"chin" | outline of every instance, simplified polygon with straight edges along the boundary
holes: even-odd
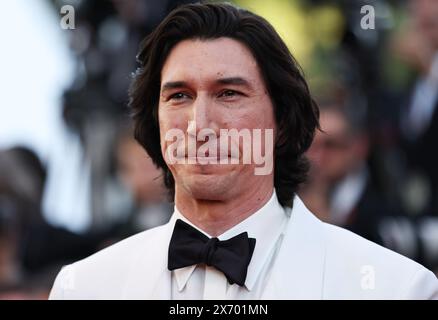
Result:
[[[215,174],[210,172],[209,174],[193,174],[183,179],[182,186],[194,199],[211,200],[222,200],[227,198],[232,188],[235,184],[229,175],[219,174]]]

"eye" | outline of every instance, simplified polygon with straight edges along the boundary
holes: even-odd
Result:
[[[227,89],[227,90],[222,91],[219,95],[219,97],[222,97],[229,98],[235,97],[242,94],[236,91]]]
[[[172,100],[179,101],[190,97],[186,94],[181,92],[176,92],[178,93],[173,94],[170,96],[169,96],[168,100]]]

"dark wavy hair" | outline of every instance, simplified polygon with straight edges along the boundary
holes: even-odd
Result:
[[[226,3],[199,3],[183,5],[173,10],[141,44],[137,59],[140,65],[133,77],[129,92],[129,106],[134,123],[134,137],[146,150],[156,165],[164,170],[164,180],[173,199],[174,195],[174,179],[162,156],[160,145],[160,137],[158,119],[158,108],[162,67],[171,50],[178,42],[188,39],[197,39],[206,40],[227,37],[238,41],[249,48],[258,64],[273,105],[277,126],[277,134],[275,143],[274,184],[279,201],[282,206],[292,206],[294,195],[301,183],[305,181],[309,166],[304,154],[312,142],[315,130],[319,127],[319,109],[312,98],[300,67],[274,28],[263,18],[253,13]]]

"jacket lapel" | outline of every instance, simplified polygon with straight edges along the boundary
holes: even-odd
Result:
[[[323,290],[324,270],[326,247],[323,224],[307,209],[299,198],[295,198],[290,220],[285,233],[275,262],[271,271],[271,277],[262,295],[262,299],[321,299]],[[141,254],[130,269],[122,299],[161,299],[166,300],[171,299],[171,273],[167,268],[168,246],[176,218],[173,216],[167,224],[154,231],[156,233],[147,239],[150,243],[145,244],[145,253]]]
[[[264,299],[322,299],[326,247],[323,223],[316,218],[304,205],[300,199],[296,196],[295,198],[290,220],[283,238],[276,261],[273,267],[270,280],[262,297]]]

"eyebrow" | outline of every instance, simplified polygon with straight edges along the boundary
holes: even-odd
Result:
[[[231,77],[227,78],[223,78],[217,79],[217,81],[216,82],[220,84],[225,84],[238,85],[245,86],[249,88],[251,88],[251,85],[249,81],[241,77]]]
[[[233,85],[244,86],[250,89],[252,89],[252,87],[249,81],[242,77],[229,77],[225,78],[222,78],[215,80],[215,83],[224,85]],[[188,83],[184,81],[170,81],[165,83],[164,83],[161,89],[162,92],[168,90],[186,87],[188,86]]]
[[[162,87],[162,91],[169,90],[169,89],[173,89],[185,87],[187,86],[187,83],[184,81],[172,81],[170,82],[166,82]]]

